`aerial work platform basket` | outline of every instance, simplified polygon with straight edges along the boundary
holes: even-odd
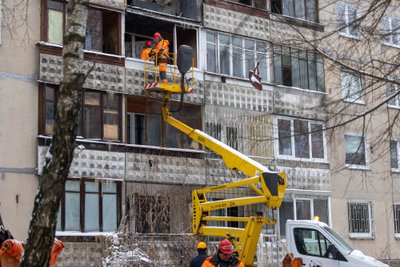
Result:
[[[193,90],[195,85],[194,72],[194,63],[192,59],[192,66],[186,74],[185,79],[181,74],[177,66],[177,58],[175,53],[169,53],[170,61],[172,64],[167,64],[167,77],[168,83],[163,83],[160,79],[160,73],[157,58],[152,58],[145,61],[144,68],[144,91],[150,93],[169,93],[171,94],[182,93],[182,89],[181,87],[183,82],[184,93],[189,93]]]

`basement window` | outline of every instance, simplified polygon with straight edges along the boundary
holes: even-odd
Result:
[[[71,179],[66,182],[64,194],[62,198],[57,220],[57,231],[99,232],[116,232],[121,214],[121,182],[82,179],[78,180]]]

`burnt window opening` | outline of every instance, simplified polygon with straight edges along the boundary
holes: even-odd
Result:
[[[127,102],[127,143],[132,144],[167,147],[174,148],[192,148],[192,141],[188,136],[177,129],[164,122],[162,118],[160,104],[159,102],[143,97],[129,96]],[[180,112],[172,113],[175,118],[195,129],[201,129],[201,106],[184,104]],[[170,101],[170,110],[177,110],[181,103]]]
[[[89,7],[88,11],[86,35],[85,48],[87,50],[96,51],[104,53],[120,55],[121,53],[120,35],[121,31],[120,22],[120,14],[117,12]],[[66,11],[67,1],[46,0],[46,11],[43,18],[45,27],[45,30],[42,34],[42,39],[53,44],[63,45],[64,32],[66,21]]]
[[[120,142],[121,138],[121,111],[122,107],[121,96],[118,94],[109,94],[105,92],[90,90],[86,90],[82,103],[79,118],[79,122],[77,132],[77,136],[83,138],[103,140]],[[39,134],[50,135],[54,134],[54,128],[56,121],[56,108],[59,91],[59,86],[42,85],[40,88],[41,110],[39,119],[40,125]]]
[[[125,56],[138,59],[140,58],[142,48],[147,40],[152,41],[153,48],[156,45],[153,40],[154,33],[159,32],[163,39],[169,40],[169,53],[176,53],[178,48],[182,45],[188,45],[193,48],[194,66],[197,66],[197,29],[190,27],[185,27],[178,24],[148,17],[127,13],[126,19],[124,40],[125,46]],[[176,36],[176,39],[173,37]]]

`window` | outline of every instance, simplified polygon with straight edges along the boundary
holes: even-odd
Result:
[[[349,229],[349,233],[351,238],[373,238],[373,227],[372,206],[371,202],[367,201],[353,201],[348,203],[348,211]]]
[[[170,22],[164,20],[160,21],[158,17],[153,18],[127,12],[125,15],[125,33],[124,37],[125,47],[125,56],[137,59],[140,59],[141,51],[144,46],[146,40],[153,41],[153,36],[155,32],[159,32],[163,38],[169,41],[169,53],[176,53],[178,48],[182,45],[189,45],[193,50],[194,66],[197,66],[197,28],[190,24],[181,25],[181,24]],[[154,3],[157,7],[158,3]]]
[[[236,2],[245,5],[250,6],[261,9],[266,9],[267,4],[267,0],[231,0],[231,2]]]
[[[267,68],[267,59],[266,55],[267,43],[265,42],[249,39],[227,34],[215,32],[207,31],[206,36],[207,56],[206,54],[207,67],[207,71],[224,74],[228,76],[240,77],[243,78],[248,77],[249,70],[253,70],[257,64],[259,73],[264,80],[268,81]]]
[[[317,4],[317,0],[310,0],[312,1],[306,0],[271,0],[271,9],[273,13],[283,14],[283,15],[296,18],[314,22],[318,22]]]
[[[358,168],[356,167],[366,168],[367,166],[367,157],[365,139],[363,136],[351,135],[345,135],[346,151],[346,157],[345,161],[347,166],[353,168],[351,167]]]
[[[101,9],[89,8],[88,13],[86,34],[85,49],[88,50],[97,51],[112,54],[120,54],[120,46],[119,42],[120,36],[120,28],[119,24],[120,17],[119,13]],[[46,35],[45,40],[50,43],[61,45],[63,44],[63,38],[66,19],[66,7],[67,3],[63,1],[47,0],[47,11],[46,15],[47,23]]]
[[[277,118],[277,138],[278,154],[280,158],[295,159],[303,159],[324,160],[326,159],[325,152],[325,135],[322,123],[297,119],[281,118]]]
[[[396,172],[400,172],[400,141],[391,140],[390,143],[390,158],[391,170]]]
[[[346,101],[348,101],[358,103],[364,103],[363,98],[363,93],[361,79],[360,75],[358,74],[342,70],[341,73],[341,80],[342,98]]]
[[[339,30],[339,34],[341,34],[348,37],[359,38],[361,37],[361,34],[359,21],[357,21],[357,6],[348,4],[346,3],[341,2],[337,4],[337,21]]]
[[[240,206],[241,207],[232,207],[224,209],[212,210],[210,216],[239,217],[243,217],[244,215],[244,208]],[[245,224],[242,222],[232,221],[210,221],[207,226],[222,227],[245,228]],[[221,200],[223,199],[214,198],[210,198],[209,201],[211,202]]]
[[[119,94],[108,94],[105,92],[87,90],[84,95],[80,116],[77,135],[86,138],[116,141],[120,141],[121,137],[121,132],[120,128],[121,122],[121,98]],[[44,86],[43,99],[43,112],[42,116],[43,124],[40,131],[45,134],[50,135],[54,133],[55,117],[56,107],[58,96],[58,90],[56,87],[48,86]]]
[[[398,203],[397,203],[393,205],[394,223],[394,233],[396,238],[400,238],[400,204]]]
[[[322,234],[318,231],[313,229],[298,228],[294,228],[293,232],[295,243],[297,250],[300,254],[328,258],[329,256],[328,249],[331,242]]]
[[[400,29],[399,31],[400,25],[400,20],[392,17],[384,16],[383,18],[382,16],[381,26],[382,42],[385,44],[396,46],[400,46]]]
[[[312,52],[308,51],[299,50],[287,47],[278,46],[274,46],[274,65],[275,83],[277,84],[311,90],[325,92],[324,69],[324,65],[322,57]]]
[[[220,124],[206,122],[206,133],[218,140],[224,143],[230,147],[236,150],[239,150],[238,130],[236,127],[226,126],[225,127]],[[219,157],[216,153],[212,152],[210,156],[210,157],[217,158]]]
[[[135,211],[134,215],[134,223],[135,227],[134,231],[138,233],[170,233],[170,208],[169,201],[162,196],[140,195],[136,193],[133,200],[135,202],[132,204]]]
[[[399,88],[399,84],[390,83],[386,84],[386,93],[389,98],[395,94],[398,94],[392,98],[388,101],[388,106],[391,107],[400,108],[400,101]]]
[[[185,134],[166,123],[162,119],[160,105],[160,103],[148,98],[132,96],[128,96],[127,113],[127,142],[131,144],[180,148],[190,148],[192,140]],[[201,107],[199,106],[185,104],[181,112],[174,112],[173,117],[181,121],[191,127],[196,129],[200,129],[201,123],[200,117]],[[170,101],[170,110],[173,111],[179,109],[180,103]]]
[[[121,205],[120,201],[121,193],[121,185],[119,182],[95,180],[88,180],[82,179],[80,180],[68,180],[65,185],[65,192],[61,202],[61,206],[58,214],[57,225],[57,231],[100,232],[113,232],[117,230],[121,212]]]
[[[294,200],[287,201],[283,201],[281,206],[279,209],[279,214],[280,232],[282,237],[286,237],[286,230],[285,226],[288,219],[297,220],[303,219],[308,220],[314,219],[318,217],[320,221],[329,224],[329,216],[328,199],[316,199],[296,198],[292,199]]]

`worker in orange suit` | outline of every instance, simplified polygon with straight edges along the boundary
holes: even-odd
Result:
[[[25,244],[23,242],[13,239],[6,239],[2,244],[0,248],[0,261],[2,267],[11,267],[18,266],[24,251]],[[58,256],[61,252],[64,247],[64,243],[58,239],[54,239],[49,264],[50,266],[54,266],[57,260]]]
[[[148,39],[145,43],[145,45],[142,49],[141,54],[141,59],[144,60],[149,61],[151,58],[150,53],[151,55],[152,49],[152,42],[149,40]]]
[[[162,38],[161,34],[157,32],[156,32],[153,37],[154,40],[156,44],[154,50],[153,48],[152,53],[154,53],[156,60],[156,64],[158,64],[159,68],[159,74],[160,80],[163,84],[168,83],[166,73],[167,64],[169,57],[169,41]]]

